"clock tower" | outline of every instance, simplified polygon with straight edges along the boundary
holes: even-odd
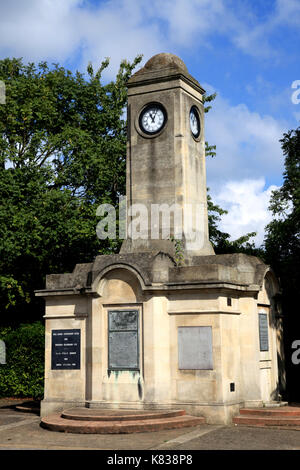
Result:
[[[123,242],[121,253],[162,251],[174,255],[174,241],[179,240],[184,258],[187,264],[191,263],[193,256],[214,254],[208,235],[205,159],[203,88],[189,73],[183,61],[175,55],[168,53],[161,53],[151,58],[142,69],[135,73],[128,81],[128,133],[127,156],[127,239]]]
[[[128,237],[124,239],[120,253],[98,255],[91,262],[77,264],[72,273],[47,274],[45,289],[36,291],[36,295],[45,298],[45,384],[41,412],[43,427],[71,432],[100,432],[127,432],[131,428],[145,430],[147,420],[153,430],[191,425],[196,417],[204,417],[208,424],[232,424],[232,419],[243,405],[252,408],[279,399],[285,386],[282,321],[279,305],[280,287],[271,269],[258,258],[241,253],[215,254],[209,241],[206,192],[203,87],[189,74],[182,60],[171,54],[162,53],[151,58],[128,82],[127,212]],[[174,419],[166,418],[163,425],[157,418],[148,421],[153,411],[171,412]],[[113,408],[112,422],[103,421],[103,412]],[[73,424],[80,415],[83,421],[78,426]],[[132,425],[124,431],[127,419]],[[186,411],[194,417],[183,416]]]

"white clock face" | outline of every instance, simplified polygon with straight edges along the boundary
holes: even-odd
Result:
[[[153,104],[146,107],[141,114],[140,119],[140,125],[143,131],[150,134],[154,134],[161,130],[165,123],[166,118],[163,108],[158,105]]]
[[[191,111],[190,112],[190,125],[191,131],[194,137],[198,137],[200,134],[200,120],[199,115],[195,107],[192,107]]]

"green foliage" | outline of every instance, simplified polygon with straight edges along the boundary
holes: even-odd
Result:
[[[183,265],[184,261],[184,250],[182,240],[171,237],[171,239],[170,239],[174,245],[174,260],[177,266],[179,267]]]
[[[286,348],[286,367],[288,400],[298,402],[300,397],[299,388],[299,365],[292,364],[290,358],[292,341],[299,339],[300,320],[298,314],[300,275],[300,153],[300,128],[285,133],[280,141],[285,159],[285,168],[283,176],[284,181],[282,187],[271,194],[270,208],[273,214],[273,221],[268,225],[264,244],[266,261],[272,266],[280,281],[282,292],[281,301],[282,305],[284,328],[284,336]]]
[[[204,104],[208,102],[211,102],[216,98],[217,94],[218,93],[214,93],[210,95],[207,95],[205,92],[202,97],[203,101]],[[204,112],[207,113],[211,108],[210,104],[209,106],[204,106]]]
[[[274,217],[272,221],[267,227],[267,234],[265,240],[265,247],[267,260],[271,263],[280,278],[285,294],[285,302],[294,302],[299,287],[300,277],[299,269],[300,263],[300,128],[285,133],[281,141],[283,153],[285,160],[284,182],[281,188],[273,192],[270,203],[270,208]]]
[[[44,328],[41,323],[36,322],[32,324],[22,324],[15,330],[10,327],[0,328],[0,338],[5,342],[6,348],[6,365],[0,365],[0,397],[26,397],[41,398],[43,394],[44,366]]]
[[[24,301],[29,302],[29,298],[28,294],[25,294],[22,288],[19,284],[17,280],[10,276],[4,276],[0,275],[0,301],[6,310],[11,306],[15,306],[18,301]]]
[[[216,156],[216,145],[209,145],[207,141],[205,143],[205,152],[206,156],[212,156],[212,157]],[[208,102],[211,102],[216,98],[217,94],[215,93],[208,95],[205,93],[202,98],[203,100],[204,105]],[[204,110],[205,113],[209,112],[210,108],[211,110],[211,105],[207,106],[204,106]]]
[[[47,172],[47,183],[50,188],[67,188],[73,193],[91,200],[102,198],[104,194],[113,198],[117,192],[124,189],[124,175],[126,132],[126,120],[122,117],[126,101],[126,83],[133,69],[140,60],[138,57],[131,66],[125,60],[121,65],[115,81],[105,85],[101,85],[101,73],[108,65],[108,60],[104,61],[95,73],[90,64],[88,70],[88,80],[79,71],[74,75],[69,71],[55,64],[51,70],[46,63],[23,65],[20,59],[7,59],[0,61],[0,79],[4,81],[6,86],[6,104],[0,108],[0,167],[9,161],[14,169],[27,167],[34,171],[39,167]]]
[[[131,65],[123,60],[115,80],[105,85],[101,84],[101,74],[108,65],[108,60],[104,61],[96,72],[90,64],[86,76],[78,72],[74,74],[55,63],[51,69],[46,62],[24,65],[20,59],[5,59],[0,61],[0,78],[6,84],[6,104],[0,107],[0,306],[1,323],[6,318],[19,320],[26,315],[27,320],[39,318],[41,303],[33,296],[33,290],[43,288],[46,274],[71,271],[76,263],[89,262],[99,253],[111,253],[118,250],[120,243],[116,241],[98,241],[95,229],[97,224],[96,209],[100,203],[117,204],[119,194],[125,194],[126,136],[126,119],[124,111],[127,103],[126,83],[141,57],[137,57]]]

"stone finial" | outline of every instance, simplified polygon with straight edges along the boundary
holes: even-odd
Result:
[[[189,73],[186,66],[182,60],[177,56],[173,54],[169,53],[160,53],[153,56],[153,57],[148,60],[144,67],[147,71],[155,70],[157,69],[172,68],[185,73]]]
[[[171,53],[159,53],[150,58],[143,67],[132,75],[128,82],[128,87],[135,86],[139,82],[140,84],[148,82],[164,80],[163,81],[179,76],[185,80],[198,90],[202,95],[205,91],[197,80],[189,74],[188,70],[184,62],[177,56]]]

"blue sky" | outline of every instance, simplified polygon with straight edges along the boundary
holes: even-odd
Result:
[[[181,57],[190,72],[208,92],[217,91],[217,97],[206,119],[206,141],[217,146],[217,157],[207,159],[207,182],[214,200],[230,212],[222,220],[222,229],[228,231],[234,238],[250,231],[258,230],[257,245],[263,240],[264,228],[270,219],[268,204],[271,191],[282,183],[283,159],[279,141],[285,131],[298,127],[300,119],[300,104],[292,103],[292,83],[300,78],[299,62],[300,40],[300,0],[72,0],[11,0],[0,4],[0,57],[23,57],[25,61],[45,60],[59,63],[73,70],[77,69],[84,71],[90,60],[96,67],[106,57],[110,57],[110,66],[104,77],[105,81],[113,78],[122,59],[132,60],[139,52],[144,55],[143,63],[156,53],[171,52]]]

